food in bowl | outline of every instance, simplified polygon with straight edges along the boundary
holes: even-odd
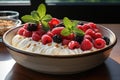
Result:
[[[37,54],[54,55],[65,55],[80,54],[88,52],[95,51],[99,49],[105,48],[108,44],[106,44],[110,42],[108,37],[104,36],[99,29],[99,28],[95,23],[89,22],[83,23],[82,21],[82,26],[79,21],[75,20],[71,20],[65,16],[63,20],[60,20],[56,18],[54,18],[50,15],[44,13],[45,10],[46,12],[44,5],[40,5],[40,6],[38,9],[38,11],[35,11],[31,12],[31,15],[26,15],[22,17],[23,21],[27,22],[17,31],[16,37],[15,35],[12,40],[12,45],[17,48],[21,50],[22,50],[35,53]],[[45,14],[40,14],[43,13]],[[43,10],[40,10],[41,9]]]
[[[18,18],[19,17],[19,13],[17,11],[0,11],[0,40],[1,40],[1,39],[3,35],[8,30],[14,27],[19,26],[21,24],[21,21]],[[1,41],[0,41],[1,42]]]
[[[12,20],[10,20],[0,19],[0,36],[2,36],[6,31],[14,26],[15,26],[15,22]]]
[[[46,31],[43,29],[41,24],[37,24],[29,23],[24,24],[17,32],[17,34],[13,37],[12,41],[12,45],[17,48],[21,50],[22,50],[35,53],[37,54],[52,55],[70,55],[79,54],[83,54],[87,52],[96,51],[100,49],[105,48],[108,44],[109,46],[109,38],[105,36],[100,32],[99,28],[96,24],[91,22],[85,23],[83,25],[77,24],[75,29],[79,31],[79,32],[76,33],[72,32],[66,36],[66,33],[64,36],[64,31],[66,28],[66,27],[63,23],[61,27],[61,25],[58,23],[61,23],[59,19],[53,18],[49,22],[50,25],[54,25],[52,26],[51,26],[50,30]],[[56,21],[58,21],[59,22],[55,24]],[[56,25],[58,26],[55,26]]]
[[[22,20],[26,23],[18,27],[13,28],[7,31],[3,36],[3,41],[5,44],[8,50],[16,61],[16,62],[25,67],[36,71],[45,73],[54,74],[71,74],[85,71],[95,67],[101,64],[107,59],[110,54],[111,51],[115,45],[117,41],[117,39],[114,33],[109,29],[101,25],[96,24],[91,22],[82,22],[71,20],[70,19],[66,17],[62,20],[56,19],[58,18],[52,18],[49,14],[45,15],[45,7],[42,3],[38,8],[37,12],[35,11],[31,12],[32,15],[26,15],[22,17]],[[48,51],[49,54],[46,52],[48,49],[52,51]],[[74,53],[74,51],[76,52],[80,51],[80,53]],[[57,48],[55,50],[51,49],[53,48]],[[66,51],[61,52],[62,50],[63,49]],[[39,53],[39,50],[43,52]],[[87,26],[85,27],[83,29],[83,26]],[[25,48],[29,48],[28,50]],[[79,36],[81,37],[76,37]]]

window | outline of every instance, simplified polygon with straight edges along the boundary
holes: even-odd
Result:
[[[13,5],[15,6],[18,5],[16,6],[21,5],[27,5],[25,6],[30,5],[30,0],[0,0],[0,6],[12,5],[13,7]]]
[[[99,5],[103,4],[101,5],[106,4],[120,4],[120,0],[46,0],[46,3],[49,5],[86,5],[84,4],[91,5],[98,5],[99,3]]]

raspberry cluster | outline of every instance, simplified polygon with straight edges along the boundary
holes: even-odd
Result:
[[[72,49],[77,49],[79,48],[83,50],[83,51],[92,49],[92,47],[94,47],[98,49],[104,48],[107,44],[108,46],[110,41],[106,36],[103,36],[103,35],[100,31],[96,24],[92,22],[84,23],[80,23],[75,27],[80,30],[81,30],[86,34],[82,35],[77,35],[73,33],[71,33],[71,34],[67,36],[63,36],[61,33],[61,32],[65,27],[63,23],[58,19],[56,18],[52,18],[48,23],[48,24],[50,28],[50,30],[46,32],[42,27],[42,25],[41,24],[29,23],[24,24],[23,27],[22,27],[18,30],[18,34],[26,37],[30,37],[35,41],[40,41],[45,45],[49,43],[50,43],[54,42],[58,44],[62,44],[63,46],[67,46],[69,49],[74,50]]]

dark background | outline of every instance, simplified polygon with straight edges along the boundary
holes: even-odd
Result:
[[[94,5],[87,4],[77,5],[79,4],[75,5],[46,5],[47,7],[47,13],[51,14],[54,17],[60,18],[61,19],[66,16],[67,17],[72,18],[70,19],[75,19],[87,21],[90,21],[98,23],[120,23],[120,4],[92,4]],[[36,10],[39,4],[41,3],[45,3],[45,0],[31,0],[31,4],[33,5],[29,6],[1,6],[0,4],[0,10],[14,10],[19,12],[20,13],[20,17],[19,18],[21,18],[21,16],[22,16],[26,14],[31,14],[29,13],[33,10]]]

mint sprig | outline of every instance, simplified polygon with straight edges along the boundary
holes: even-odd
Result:
[[[63,23],[65,26],[65,28],[61,31],[61,35],[65,36],[69,36],[72,32],[73,33],[77,35],[83,36],[84,34],[85,33],[81,30],[75,27],[78,25],[78,21],[77,20],[71,21],[69,18],[65,17],[64,16]]]
[[[38,7],[37,11],[38,13],[40,18],[42,19],[46,14],[46,8],[44,4],[40,4]]]
[[[45,31],[48,31],[49,30],[48,21],[49,21],[53,18],[52,17],[50,14],[46,14],[46,6],[43,4],[41,4],[39,5],[37,10],[32,11],[30,15],[25,15],[21,18],[23,22],[27,22],[36,23],[40,23],[44,26],[42,26]]]

